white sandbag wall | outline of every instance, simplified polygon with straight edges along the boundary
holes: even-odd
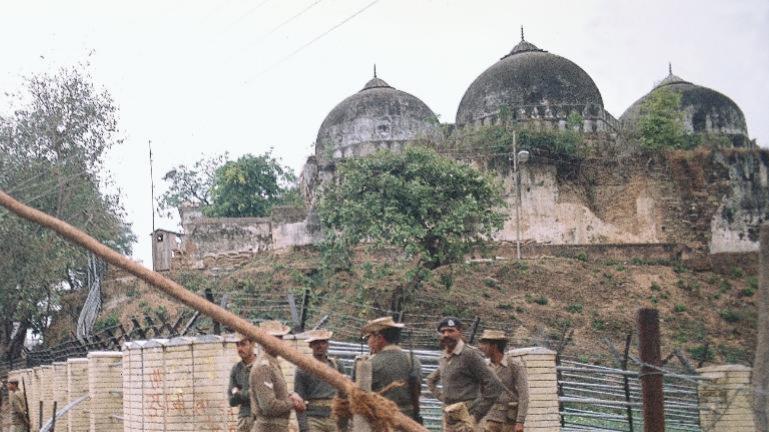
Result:
[[[122,353],[114,351],[88,352],[88,384],[90,399],[89,427],[91,432],[108,432],[122,430],[123,400],[122,359]]]
[[[31,422],[31,430],[39,430],[40,426],[39,421],[39,411],[40,391],[40,366],[31,369],[30,379],[26,382],[29,388],[28,400],[29,406],[28,408]]]
[[[53,407],[53,369],[51,365],[45,365],[40,367],[39,373],[40,385],[40,394],[39,398],[43,403],[43,425],[51,419]]]
[[[83,396],[88,395],[88,358],[72,358],[67,360],[67,395],[68,401],[73,401]],[[89,405],[86,400],[68,412],[67,417],[67,422],[68,432],[87,432],[90,426],[89,415]]]
[[[52,366],[53,370],[53,376],[52,380],[53,390],[53,400],[57,402],[57,409],[61,410],[68,402],[67,389],[67,367],[66,362],[54,362]]]
[[[235,430],[237,423],[237,410],[229,407],[226,395],[230,368],[238,360],[235,345],[235,339],[218,336],[205,336],[196,338],[181,338],[131,342],[125,343],[123,352],[124,374],[124,432],[145,431],[228,431]]]

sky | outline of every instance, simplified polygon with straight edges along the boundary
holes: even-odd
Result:
[[[675,75],[726,94],[744,110],[750,136],[762,147],[769,145],[769,48],[769,1],[765,0],[646,0],[642,1],[602,0],[527,2],[508,0],[185,0],[80,1],[0,0],[0,93],[20,91],[24,77],[86,62],[95,84],[110,91],[119,109],[120,126],[126,141],[109,152],[106,165],[120,189],[130,222],[139,239],[133,257],[151,267],[152,177],[159,195],[166,186],[161,176],[178,164],[189,164],[204,156],[228,152],[232,157],[269,151],[298,173],[310,154],[320,123],[335,105],[362,88],[376,63],[378,75],[394,87],[419,97],[445,122],[453,123],[460,99],[473,80],[519,42],[521,25],[529,42],[576,63],[592,77],[602,94],[606,109],[616,117],[667,75],[669,61]],[[178,230],[178,220],[156,216],[155,227]],[[155,175],[150,176],[148,143],[152,142]],[[9,102],[0,96],[0,113]]]

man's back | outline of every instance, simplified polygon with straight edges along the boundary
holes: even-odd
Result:
[[[392,383],[400,380],[404,385],[393,388],[383,393],[383,396],[395,402],[403,413],[410,416],[414,414],[409,386],[410,379],[416,379],[416,383],[421,383],[421,365],[418,359],[396,345],[389,345],[381,351],[371,357],[372,371],[372,391],[380,391]]]

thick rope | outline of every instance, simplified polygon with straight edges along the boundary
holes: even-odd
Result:
[[[380,415],[384,415],[378,406],[390,402],[378,394],[362,392],[346,377],[326,364],[316,360],[311,356],[306,356],[279,339],[258,328],[248,321],[205,299],[189,291],[176,282],[137,263],[104,245],[92,237],[63,221],[19,202],[4,192],[0,190],[0,204],[20,217],[52,230],[64,238],[88,250],[101,257],[107,262],[132,274],[186,305],[243,334],[252,337],[258,343],[277,353],[286,360],[322,379],[344,394],[352,395],[353,404],[362,411],[364,406],[370,407],[370,412]],[[385,417],[393,417],[386,420],[399,429],[410,432],[428,432],[425,428],[396,410],[388,412]]]
[[[367,419],[374,431],[392,431],[396,430],[396,425],[394,414],[399,412],[398,406],[392,401],[381,396],[388,391],[395,388],[404,386],[406,384],[401,380],[392,383],[376,393],[367,392],[356,387],[352,391],[350,399],[337,397],[333,399],[332,412],[337,418],[347,420],[353,417],[353,415],[359,415]]]

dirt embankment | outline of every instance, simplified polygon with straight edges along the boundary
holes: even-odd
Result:
[[[510,259],[490,260],[441,267],[430,274],[418,290],[406,296],[404,320],[413,329],[409,334],[418,346],[435,344],[433,326],[440,316],[450,314],[470,321],[480,317],[480,328],[502,328],[508,330],[515,344],[557,347],[566,332],[573,331],[573,337],[563,354],[583,360],[608,364],[613,361],[606,341],[620,349],[627,334],[633,332],[635,313],[639,307],[654,307],[660,310],[664,356],[678,347],[696,363],[704,357],[705,363],[751,363],[756,333],[756,312],[754,301],[758,278],[736,265],[717,273],[691,270],[675,262],[629,257],[625,259],[592,258],[585,252],[573,258],[545,257],[518,261]],[[389,255],[359,256],[355,271],[323,276],[318,254],[311,250],[299,250],[288,253],[258,256],[249,264],[227,273],[181,272],[170,275],[189,288],[200,292],[210,287],[218,298],[228,293],[230,310],[250,319],[276,318],[288,321],[292,318],[285,295],[293,292],[300,307],[303,293],[308,289],[310,304],[307,321],[311,326],[328,314],[327,326],[336,330],[339,338],[354,339],[361,321],[385,314],[397,288],[403,285],[409,270],[408,266]],[[105,306],[96,327],[122,322],[129,329],[131,317],[165,317],[172,322],[185,308],[132,278],[123,278],[105,285]],[[59,334],[65,334],[64,325],[57,325]],[[203,320],[200,325],[204,332],[208,324]]]

